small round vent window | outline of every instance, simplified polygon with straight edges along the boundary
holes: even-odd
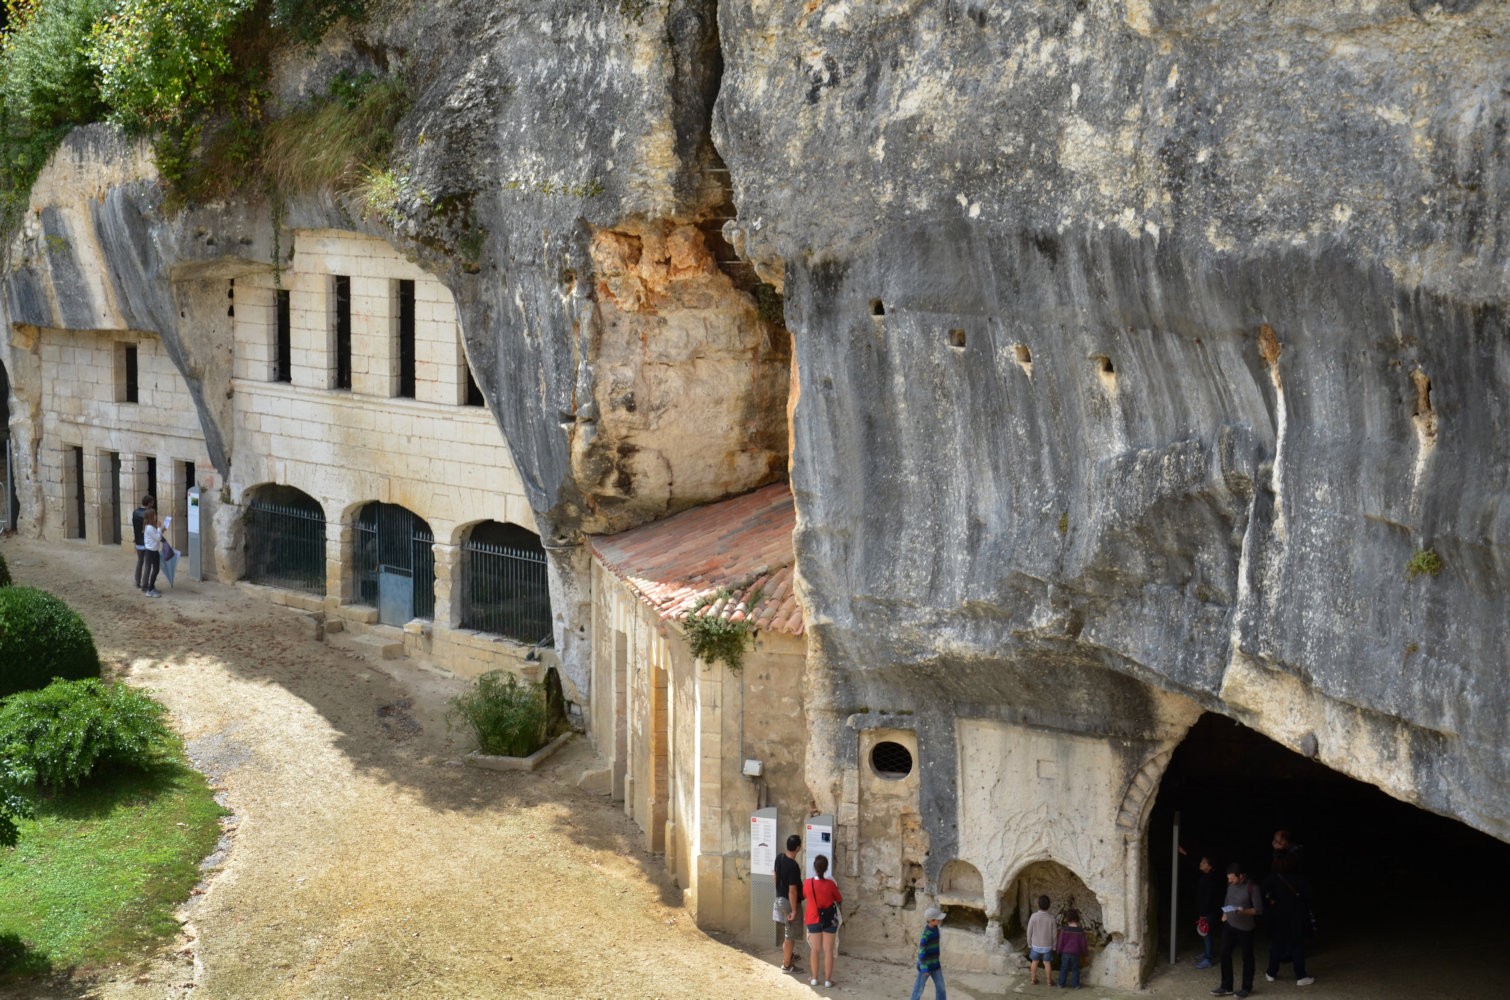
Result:
[[[906,778],[913,769],[914,763],[912,754],[906,747],[899,743],[891,741],[884,741],[876,744],[871,751],[870,760],[873,771],[880,777],[887,780],[900,780]]]

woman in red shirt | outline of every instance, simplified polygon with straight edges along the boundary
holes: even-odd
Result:
[[[840,921],[839,906],[842,896],[835,882],[825,877],[829,866],[829,858],[820,854],[812,863],[816,877],[804,881],[805,922],[812,945],[812,976],[809,985],[818,986],[820,970],[824,968],[823,959],[827,957],[825,988],[831,988],[834,984],[832,978],[837,946],[837,933]]]

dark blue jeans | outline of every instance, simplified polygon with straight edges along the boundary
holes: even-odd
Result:
[[[926,981],[931,977],[934,983],[936,1000],[946,1000],[946,994],[943,974],[940,968],[929,971],[919,970],[913,991],[910,1000],[920,1000],[923,993]]]
[[[1076,954],[1060,953],[1060,959],[1059,986],[1064,988],[1068,977],[1072,987],[1078,989],[1080,985],[1080,956]]]

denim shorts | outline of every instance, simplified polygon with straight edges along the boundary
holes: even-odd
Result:
[[[1052,949],[1045,947],[1041,948],[1032,946],[1029,950],[1029,960],[1034,961],[1041,960],[1046,962],[1051,960],[1052,954]]]

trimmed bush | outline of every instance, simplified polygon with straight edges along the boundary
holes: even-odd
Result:
[[[3,555],[0,555],[0,587],[9,587],[12,583],[12,579],[6,562]]]
[[[464,729],[471,733],[483,754],[522,757],[531,755],[548,740],[548,715],[543,685],[520,680],[516,675],[501,671],[492,671],[479,676],[472,690],[450,699],[451,711],[447,717],[448,727]],[[451,724],[459,718],[459,726]]]
[[[39,691],[28,691],[9,696],[0,707],[0,750],[23,771],[32,774],[37,784],[51,787],[76,786],[102,766],[147,769],[174,739],[163,719],[167,709],[142,692],[120,683],[108,685],[91,678],[71,681],[58,680]]]
[[[55,596],[34,588],[13,586],[0,588],[0,697],[44,687],[55,677],[70,680],[100,676],[100,669],[97,651],[89,629],[77,612]]]

